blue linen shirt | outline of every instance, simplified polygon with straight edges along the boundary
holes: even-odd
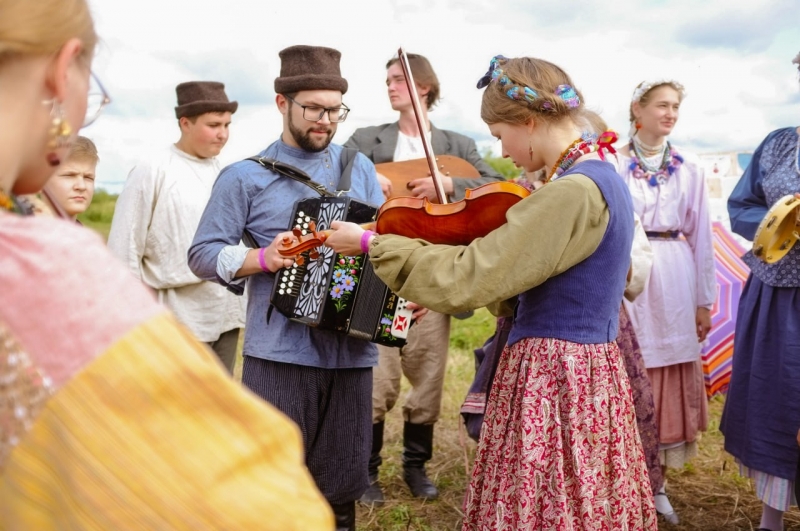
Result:
[[[214,185],[210,200],[203,214],[188,255],[189,267],[199,278],[224,283],[216,273],[218,256],[224,247],[238,244],[246,228],[260,247],[266,247],[278,234],[289,229],[291,215],[295,202],[303,198],[319,196],[312,189],[298,182],[265,169],[254,161],[243,160],[223,169]],[[374,344],[339,333],[317,329],[290,320],[277,311],[272,311],[267,324],[267,316],[275,275],[271,273],[257,273],[247,278],[248,305],[243,355],[274,361],[328,369],[367,368],[377,364],[377,349]],[[327,149],[316,153],[292,147],[278,140],[261,152],[258,156],[272,158],[301,169],[332,192],[336,191],[341,173],[342,146],[330,144]],[[372,205],[381,205],[383,197],[373,164],[363,154],[358,154],[353,166],[349,196]]]

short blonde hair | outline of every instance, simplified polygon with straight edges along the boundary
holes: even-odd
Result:
[[[574,86],[572,81],[566,72],[555,64],[538,58],[524,57],[520,58],[505,59],[501,64],[503,74],[509,78],[511,84],[503,86],[496,80],[489,83],[483,94],[481,110],[481,117],[486,124],[500,123],[523,124],[533,118],[548,121],[559,121],[568,117],[577,123],[583,108],[583,96]],[[507,94],[508,88],[513,85],[533,90],[537,95],[533,101],[511,99]],[[574,89],[578,103],[571,105],[555,92],[562,86],[568,86]]]
[[[68,160],[73,160],[77,159],[87,161],[93,164],[97,164],[99,158],[96,146],[90,139],[82,136],[77,136],[73,142],[68,156]]]
[[[92,58],[98,39],[86,0],[0,0],[0,65],[13,57],[33,55],[46,55],[56,53],[70,38],[78,38],[83,42],[82,56]]]

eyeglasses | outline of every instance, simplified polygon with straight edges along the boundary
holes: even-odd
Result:
[[[99,117],[104,107],[110,103],[111,99],[103,86],[95,74],[91,71],[90,80],[90,85],[87,98],[87,104],[83,127],[90,125]]]
[[[304,105],[297,102],[291,97],[285,96],[291,101],[303,109],[303,118],[308,121],[315,122],[321,121],[326,112],[331,123],[339,123],[344,122],[350,110],[349,108],[345,106],[332,108],[327,108],[314,105]]]

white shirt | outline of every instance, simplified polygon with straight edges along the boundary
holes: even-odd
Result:
[[[409,160],[417,159],[426,157],[421,137],[419,136],[414,137],[406,135],[400,131],[398,131],[398,136],[397,143],[393,158],[393,162],[399,162]],[[427,130],[426,135],[430,143],[431,132]]]
[[[108,242],[109,249],[124,262],[138,279],[156,291],[159,301],[171,309],[178,319],[192,331],[200,341],[209,342],[217,340],[222,333],[243,326],[245,298],[236,296],[219,284],[201,280],[189,270],[187,255],[203,212],[209,200],[212,187],[220,171],[220,164],[216,158],[202,159],[191,156],[172,145],[152,161],[138,164],[131,170],[116,205]]]

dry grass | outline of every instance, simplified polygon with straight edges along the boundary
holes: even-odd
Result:
[[[428,467],[429,474],[440,489],[440,498],[432,502],[422,502],[412,497],[403,481],[400,456],[402,451],[402,417],[399,403],[387,418],[385,447],[383,453],[384,463],[380,471],[380,479],[387,497],[387,503],[379,508],[372,509],[358,505],[358,531],[436,531],[459,530],[461,526],[463,496],[468,476],[467,467],[471,466],[476,446],[462,428],[458,411],[474,374],[472,350],[491,334],[494,322],[486,312],[478,312],[476,316],[466,321],[454,321],[441,419],[436,425],[434,457]],[[669,470],[668,475],[668,491],[672,503],[682,520],[681,525],[673,526],[660,519],[658,528],[663,531],[749,531],[757,529],[760,521],[761,504],[754,495],[750,482],[740,477],[734,459],[723,451],[723,438],[718,428],[723,402],[720,396],[710,403],[710,426],[699,443],[699,455],[682,470]],[[785,531],[800,531],[800,512],[795,508],[785,515]]]

